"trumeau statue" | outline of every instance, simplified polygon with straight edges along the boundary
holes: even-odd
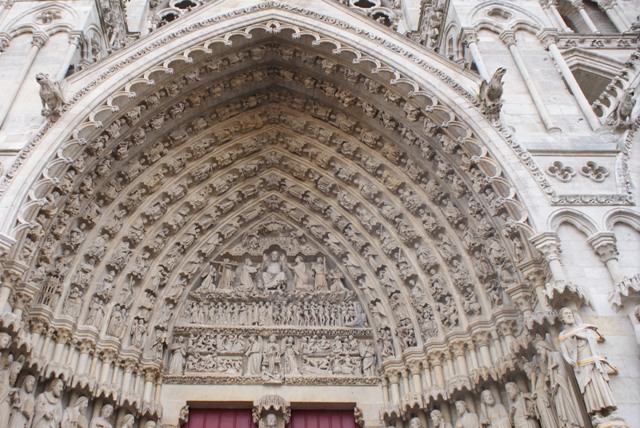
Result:
[[[598,332],[595,326],[576,321],[576,316],[572,310],[566,307],[559,310],[559,316],[565,328],[559,334],[558,341],[562,355],[567,363],[572,367],[579,387],[589,414],[607,414],[611,411],[616,409],[615,401],[609,383],[607,368],[612,368],[605,358],[600,355],[597,342],[604,339]]]

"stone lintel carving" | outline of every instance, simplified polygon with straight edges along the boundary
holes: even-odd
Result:
[[[256,422],[259,428],[283,428],[289,422],[291,415],[290,403],[282,397],[278,395],[266,395],[255,401],[252,411],[252,418],[255,424]]]

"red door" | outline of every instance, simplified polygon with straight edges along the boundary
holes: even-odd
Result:
[[[353,410],[294,410],[292,412],[291,419],[286,428],[356,428],[355,420]]]
[[[251,415],[251,410],[243,409],[229,409],[221,410],[199,409],[190,409],[188,423],[183,425],[183,428],[258,428],[253,422]]]
[[[245,409],[229,409],[225,410],[209,409],[191,409],[188,423],[181,428],[257,428],[257,425],[253,423],[251,416],[251,410]],[[285,428],[356,428],[353,410],[294,410],[292,412],[291,419]]]

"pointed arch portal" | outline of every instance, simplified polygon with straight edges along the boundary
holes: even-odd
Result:
[[[33,365],[46,376],[61,376],[68,384],[150,418],[161,417],[160,395],[171,416],[189,394],[213,394],[213,401],[242,400],[229,386],[294,389],[312,385],[323,391],[350,385],[350,392],[335,391],[336,399],[357,402],[357,392],[384,396],[386,418],[403,417],[513,375],[515,351],[527,344],[526,334],[514,335],[536,300],[521,271],[535,256],[527,243],[533,229],[517,188],[536,187],[515,173],[519,161],[499,132],[481,115],[474,99],[475,78],[364,18],[354,26],[311,10],[320,4],[344,15],[340,5],[314,1],[308,9],[277,2],[265,2],[223,14],[206,5],[106,60],[103,74],[90,69],[70,79],[70,100],[61,119],[43,130],[8,175],[2,191],[23,203],[1,208],[15,214],[2,223],[2,232],[16,240],[9,253],[21,297],[32,299],[29,310]],[[310,394],[291,392],[288,400],[314,400]]]

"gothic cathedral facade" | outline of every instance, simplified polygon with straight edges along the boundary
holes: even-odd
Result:
[[[640,102],[640,0],[0,0],[0,428],[240,427],[549,428],[640,427]],[[304,412],[324,422],[311,424]]]

